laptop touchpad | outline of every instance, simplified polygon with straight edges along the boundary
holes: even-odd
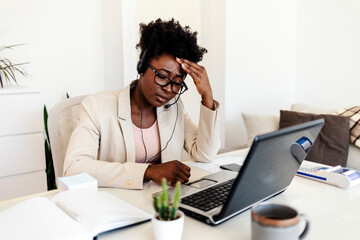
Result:
[[[217,181],[209,179],[200,179],[200,180],[193,182],[187,185],[198,189],[201,189],[207,187],[216,183],[217,183]]]

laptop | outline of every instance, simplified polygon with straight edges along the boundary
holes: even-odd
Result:
[[[277,131],[257,136],[255,138],[239,172],[224,170],[206,176],[194,182],[183,184],[181,190],[181,200],[180,209],[187,215],[210,225],[217,225],[248,209],[254,205],[282,193],[288,187],[305,157],[319,133],[324,123],[323,119],[317,120],[281,129]]]

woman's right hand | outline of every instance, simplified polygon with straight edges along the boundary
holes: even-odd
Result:
[[[181,183],[185,183],[189,181],[190,173],[190,167],[176,160],[160,164],[153,165],[149,165],[145,172],[144,176],[144,180],[151,180],[159,184],[161,183],[162,178],[165,178],[167,182],[169,182],[173,185],[175,185],[177,181],[180,181]]]

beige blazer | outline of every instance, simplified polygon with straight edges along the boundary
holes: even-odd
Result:
[[[149,164],[135,163],[135,148],[130,105],[130,85],[123,89],[116,91],[106,91],[87,96],[82,102],[77,126],[70,139],[64,163],[64,176],[86,172],[97,179],[99,186],[138,189],[142,189],[144,173]],[[201,105],[200,109],[199,128],[193,123],[184,109],[182,102],[178,102],[167,109],[164,106],[157,108],[157,115],[160,137],[161,149],[165,148],[161,153],[161,161],[181,160],[183,148],[195,161],[208,162],[213,160],[220,146],[219,122],[217,118],[218,104],[214,111]],[[176,123],[173,136],[169,142],[174,127]]]

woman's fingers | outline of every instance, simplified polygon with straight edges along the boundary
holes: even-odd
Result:
[[[203,70],[204,72],[204,67],[201,66],[196,63],[190,61],[186,59],[184,59],[176,58],[177,62],[181,64],[182,68],[189,74],[196,73],[194,74],[199,75]]]
[[[182,59],[183,63],[187,64],[189,67],[189,68],[193,68],[199,71],[203,71],[204,69],[204,67],[196,63],[190,61],[186,59]]]
[[[168,162],[156,165],[150,165],[147,169],[145,173],[144,179],[147,180],[152,180],[155,182],[160,183],[162,178],[166,178],[168,182],[177,183],[175,182],[180,181],[183,183],[188,181],[190,176],[190,167],[178,161],[172,161]]]
[[[184,174],[185,173],[180,172],[177,177],[177,181],[180,181],[182,183],[188,182],[189,181],[189,177]]]
[[[190,74],[192,73],[197,75],[198,76],[199,76],[201,72],[197,68],[193,67],[192,66],[185,63],[183,63],[182,66],[185,71],[188,70],[187,73]]]
[[[187,59],[176,58],[177,62],[181,64],[185,63],[187,65],[191,68],[194,68],[200,70],[203,68],[205,67],[203,67],[198,64],[191,61]]]
[[[184,168],[188,171],[190,172],[191,169],[188,165],[181,163]]]
[[[198,92],[201,96],[203,105],[209,108],[209,109],[213,109],[214,107],[213,100],[212,91],[210,83],[205,67],[202,66],[187,59],[184,59],[176,58],[176,60],[181,66],[184,71],[191,76],[193,80]]]
[[[202,77],[201,78],[202,72],[199,71],[198,68],[196,68],[188,64],[184,63],[181,64],[183,70],[193,78],[193,80],[197,82],[200,81]]]
[[[193,78],[197,78],[199,73],[198,72],[195,68],[191,68],[191,66],[187,65],[184,63],[182,63],[181,66],[183,70]]]
[[[189,178],[191,174],[190,173],[190,168],[186,169],[187,168],[181,168],[180,170],[182,175],[187,176],[185,177]]]

